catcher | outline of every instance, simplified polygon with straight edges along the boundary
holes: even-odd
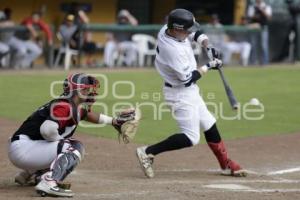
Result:
[[[51,101],[39,108],[30,116],[26,120],[10,139],[8,155],[11,162],[17,167],[23,170],[15,176],[15,181],[21,185],[27,185],[34,177],[36,183],[35,190],[42,196],[50,196],[71,197],[75,194],[70,190],[70,185],[62,182],[74,169],[81,161],[84,155],[84,148],[82,143],[72,137],[80,120],[85,120],[92,123],[105,124],[110,124],[116,128],[118,132],[125,142],[128,142],[130,138],[126,134],[135,132],[137,119],[135,116],[135,109],[129,109],[119,113],[115,118],[102,114],[96,113],[91,111],[91,107],[95,100],[97,94],[97,90],[100,86],[98,80],[91,76],[81,73],[77,73],[67,77],[64,82],[63,87],[64,91],[60,98]]]

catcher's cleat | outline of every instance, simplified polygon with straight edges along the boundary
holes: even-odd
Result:
[[[145,175],[149,178],[153,178],[154,176],[154,172],[152,168],[153,161],[154,157],[153,155],[149,155],[145,153],[146,146],[141,147],[137,148],[136,153],[138,159],[141,167]]]
[[[240,166],[240,165],[233,161],[229,159],[228,159],[226,168],[224,169],[222,169],[221,174],[227,176],[242,177],[246,177],[247,175],[247,174],[246,170],[242,169]]]
[[[22,186],[27,185],[28,185],[28,184],[31,179],[32,174],[31,174],[27,171],[22,171],[18,173],[15,176],[15,183],[17,183]]]
[[[63,189],[69,189],[67,190],[71,189],[71,183],[69,182],[57,182],[58,187],[62,188]]]
[[[43,170],[39,170],[33,173],[29,173],[29,172],[24,170],[16,174],[15,179],[15,183],[17,183],[22,186],[34,186],[38,184],[41,179],[42,174],[44,174],[49,169],[45,169]]]
[[[51,178],[46,174],[42,176],[41,180],[35,188],[38,194],[42,196],[42,197],[46,196],[61,197],[73,197],[74,195],[74,193],[69,189],[64,189],[59,187],[56,181]]]

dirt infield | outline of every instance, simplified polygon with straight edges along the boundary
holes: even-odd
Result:
[[[246,178],[237,178],[220,176],[217,171],[219,166],[206,145],[200,145],[186,150],[170,152],[156,157],[154,165],[156,177],[152,179],[146,179],[142,173],[135,157],[135,149],[138,145],[134,144],[124,145],[119,145],[117,141],[99,138],[81,134],[75,136],[84,143],[86,147],[85,159],[76,170],[67,180],[73,183],[72,188],[76,194],[73,199],[120,199],[124,200],[141,199],[163,199],[167,200],[184,199],[203,199],[207,200],[220,199],[240,200],[267,199],[277,200],[282,199],[300,199],[300,133],[265,137],[256,137],[231,141],[226,141],[231,157],[237,160],[252,173]],[[8,138],[18,126],[17,123],[0,118],[0,157],[1,161],[0,168],[0,200],[31,199],[38,197],[32,187],[21,187],[14,184],[13,177],[18,170],[8,162],[6,146]]]

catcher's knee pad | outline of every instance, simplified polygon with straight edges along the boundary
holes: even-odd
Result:
[[[61,153],[69,152],[73,153],[78,157],[81,162],[84,156],[85,150],[83,145],[80,141],[72,139],[63,139],[65,140],[61,140],[58,145],[57,152],[58,156]]]

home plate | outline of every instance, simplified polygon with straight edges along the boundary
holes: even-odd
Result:
[[[223,189],[232,190],[249,190],[253,188],[251,188],[243,185],[237,184],[211,184],[209,185],[204,185],[204,187],[209,188]]]

